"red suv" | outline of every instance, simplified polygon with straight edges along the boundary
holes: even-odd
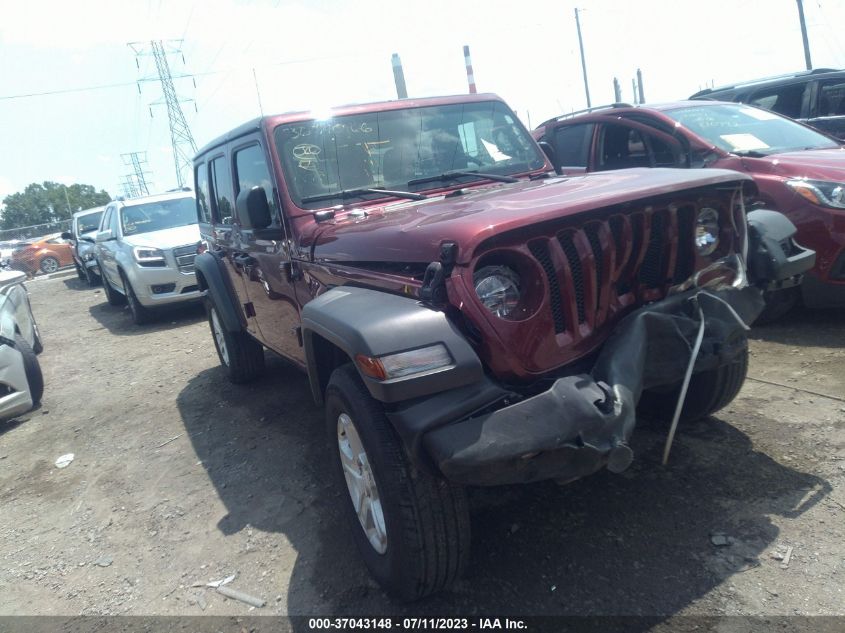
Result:
[[[711,167],[734,170],[752,175],[758,190],[747,202],[751,208],[762,207],[783,212],[797,227],[796,241],[817,252],[816,264],[800,286],[767,293],[766,319],[773,319],[786,312],[800,296],[809,307],[845,306],[845,151],[838,141],[804,125],[769,111],[741,104],[704,101],[688,101],[652,106],[631,106],[621,104],[549,120],[534,130],[535,139],[548,143],[556,170],[566,175],[635,167]]]
[[[623,471],[634,457],[628,444],[639,411],[676,420],[706,416],[733,400],[744,381],[748,359],[746,327],[763,306],[757,284],[799,274],[812,262],[812,253],[791,254],[793,227],[782,215],[766,210],[747,215],[743,200],[753,186],[749,177],[729,170],[632,170],[573,178],[554,177],[545,155],[506,104],[493,95],[480,94],[338,107],[325,117],[303,112],[261,117],[208,143],[195,157],[195,191],[204,252],[195,259],[197,281],[206,303],[213,343],[229,379],[243,383],[262,374],[265,346],[307,372],[315,402],[324,406],[328,445],[355,541],[370,571],[390,593],[413,599],[449,585],[460,574],[469,556],[469,520],[465,488],[554,479],[562,484],[604,468]],[[280,403],[279,419],[298,425]]]

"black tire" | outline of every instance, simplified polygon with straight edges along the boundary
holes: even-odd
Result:
[[[87,267],[83,267],[84,274],[83,280],[87,283],[89,287],[95,287],[100,283],[100,279],[98,275],[92,271],[92,269],[86,266]]]
[[[153,312],[141,304],[137,298],[131,284],[121,271],[121,279],[124,290],[124,295],[130,311],[133,321],[137,325],[143,325],[149,323],[153,318]]]
[[[35,353],[28,343],[20,335],[15,334],[15,346],[22,355],[24,368],[31,397],[34,406],[38,404],[42,399],[44,388],[43,376],[40,365]]]
[[[45,256],[39,263],[39,268],[43,273],[48,274],[55,272],[59,269],[59,261],[55,257],[49,256]]]
[[[79,279],[81,281],[85,281],[88,279],[87,278],[84,267],[80,267],[80,265],[79,264],[75,262],[76,271]]]
[[[687,422],[704,418],[727,406],[738,394],[746,378],[748,366],[748,355],[747,340],[745,345],[733,362],[716,369],[695,374],[691,378],[685,402],[681,412],[680,421]],[[648,417],[667,422],[671,421],[680,391],[681,385],[679,384],[667,390],[644,391],[637,409]]]
[[[368,569],[386,592],[401,600],[412,601],[449,587],[462,573],[468,562],[470,550],[470,521],[465,489],[417,469],[410,461],[399,438],[384,414],[382,406],[370,396],[353,366],[349,364],[334,370],[326,391],[326,420],[335,472],[343,491],[345,511],[350,522],[356,544]],[[349,415],[370,467],[384,519],[386,539],[385,551],[381,554],[370,541],[356,513],[343,471],[340,454],[338,424],[342,414]]]
[[[102,274],[102,281],[105,295],[109,305],[116,306],[122,305],[126,303],[126,297],[113,288],[106,275]],[[103,269],[101,266],[101,272]]]
[[[765,303],[764,309],[754,322],[755,325],[765,325],[776,321],[783,317],[797,305],[800,297],[800,292],[798,287],[793,287],[787,289],[763,292],[763,296]]]
[[[245,332],[241,331],[234,333],[227,330],[224,326],[212,301],[208,300],[206,304],[206,310],[214,344],[221,364],[226,371],[227,377],[232,383],[239,384],[246,383],[254,380],[263,374],[265,370],[265,360],[263,346]]]
[[[37,355],[42,353],[44,349],[43,342],[41,338],[40,332],[36,324],[33,321],[33,340],[34,342],[32,348],[34,353]]]

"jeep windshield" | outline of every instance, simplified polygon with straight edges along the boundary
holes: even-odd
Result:
[[[401,194],[484,180],[510,180],[509,176],[543,168],[545,158],[522,125],[507,106],[497,100],[380,111],[284,124],[275,129],[276,149],[283,167],[291,199],[302,208],[315,208],[355,200],[364,200]],[[386,189],[382,195],[373,190]]]
[[[195,200],[192,196],[176,199],[164,200],[123,207],[120,216],[124,236],[129,236],[198,223]]]
[[[740,104],[721,104],[686,107],[664,111],[664,113],[707,141],[729,153],[757,157],[786,152],[814,149],[831,149],[840,147],[835,141],[804,126],[772,112]]]

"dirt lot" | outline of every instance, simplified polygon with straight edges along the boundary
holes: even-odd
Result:
[[[73,277],[30,281],[33,308],[43,333],[46,391],[41,408],[0,427],[0,614],[248,614],[251,607],[195,585],[237,574],[229,586],[263,598],[268,604],[254,614],[641,614],[663,616],[678,614],[845,614],[845,314],[798,312],[783,323],[753,332],[751,376],[738,400],[716,417],[681,429],[667,468],[659,464],[665,430],[649,425],[635,432],[635,464],[621,476],[604,472],[562,488],[552,484],[472,491],[474,541],[470,571],[452,592],[409,607],[392,604],[368,577],[340,518],[341,491],[332,486],[326,465],[322,413],[311,402],[306,377],[275,359],[262,382],[242,388],[228,384],[219,368],[202,309],[192,308],[168,314],[151,326],[134,327],[125,309],[108,307],[100,290],[87,289]],[[76,457],[68,468],[56,469],[55,459],[71,451]]]

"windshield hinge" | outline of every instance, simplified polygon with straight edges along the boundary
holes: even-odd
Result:
[[[457,259],[458,245],[451,241],[443,241],[440,247],[440,261],[431,262],[426,268],[420,293],[421,300],[436,306],[441,306],[447,304],[447,294],[445,280],[451,273]]]

